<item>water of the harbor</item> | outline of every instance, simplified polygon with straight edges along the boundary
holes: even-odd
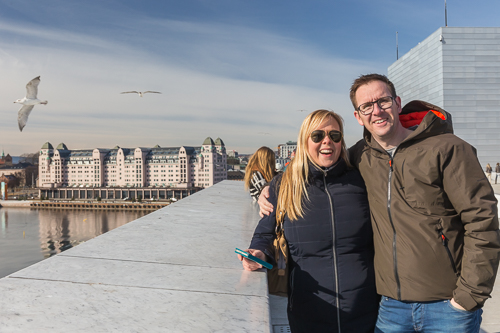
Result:
[[[24,208],[0,208],[0,278],[54,255],[120,226],[146,215],[150,211],[96,210],[38,209]]]

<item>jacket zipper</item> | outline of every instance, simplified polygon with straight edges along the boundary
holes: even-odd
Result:
[[[291,312],[293,308],[294,284],[294,274],[295,268],[291,269],[293,270],[290,270],[289,283],[290,289],[289,306]]]
[[[390,157],[389,165],[390,167],[389,171],[388,184],[388,192],[387,205],[388,215],[391,226],[393,230],[393,262],[394,274],[396,282],[397,288],[397,297],[400,302],[401,300],[401,287],[400,282],[397,265],[397,260],[396,241],[397,237],[396,232],[392,218],[391,213],[391,184],[393,169],[393,157],[398,149],[407,139],[404,139],[396,149],[391,156],[390,152],[385,151]],[[436,116],[427,127],[427,128],[435,121],[436,121],[437,117]],[[374,150],[380,151],[378,148]],[[370,148],[374,149],[373,147]]]
[[[394,158],[390,157],[389,166],[390,166],[388,180],[388,194],[387,203],[388,215],[393,231],[393,261],[394,273],[397,286],[397,299],[401,302],[401,289],[398,271],[397,264],[396,238],[396,231],[393,222],[391,214],[391,184],[393,169],[393,159]]]
[[[451,265],[456,276],[459,277],[459,273],[458,272],[452,255],[450,250],[448,246],[448,240],[442,231],[442,229],[439,229],[439,235],[441,239],[443,246],[444,246],[449,258]]]
[[[334,262],[335,280],[336,304],[337,314],[338,332],[341,333],[340,316],[339,291],[338,293],[339,288],[338,283],[338,273],[336,255],[336,239],[335,228],[334,213],[332,199],[328,190],[326,182],[326,176],[328,172],[324,171],[324,181],[325,191],[329,199],[331,213],[333,244],[333,258]]]

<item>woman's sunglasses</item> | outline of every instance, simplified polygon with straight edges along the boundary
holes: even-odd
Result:
[[[316,130],[312,132],[310,136],[312,141],[315,143],[319,143],[320,142],[324,139],[326,134],[328,134],[329,138],[334,142],[336,143],[340,142],[342,138],[342,134],[340,131],[334,130],[328,132],[321,130]]]

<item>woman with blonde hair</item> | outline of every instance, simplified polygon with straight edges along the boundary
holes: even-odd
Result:
[[[298,137],[296,155],[284,173],[271,181],[268,201],[276,208],[269,216],[262,217],[256,229],[248,251],[257,257],[275,264],[272,244],[275,237],[275,228],[278,221],[282,221],[289,250],[288,261],[289,268],[288,303],[287,309],[291,332],[373,332],[376,323],[379,297],[376,293],[373,263],[373,237],[366,188],[359,172],[350,166],[343,136],[343,120],[338,114],[327,110],[316,110],[303,121]],[[256,263],[240,257],[245,270],[256,270],[263,267]]]
[[[252,197],[256,202],[263,187],[271,181],[276,174],[275,167],[276,167],[275,154],[270,148],[263,146],[258,149],[251,157],[247,165],[244,179],[245,189],[250,191]]]
[[[488,162],[485,170],[486,174],[486,175],[488,179],[490,182],[491,184],[491,178],[492,168]]]

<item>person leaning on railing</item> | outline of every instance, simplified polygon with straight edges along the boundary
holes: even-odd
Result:
[[[249,191],[254,201],[257,201],[263,187],[269,184],[269,183],[276,174],[275,167],[276,167],[275,156],[274,152],[270,148],[263,146],[258,149],[251,157],[247,165],[244,179],[245,189]]]

